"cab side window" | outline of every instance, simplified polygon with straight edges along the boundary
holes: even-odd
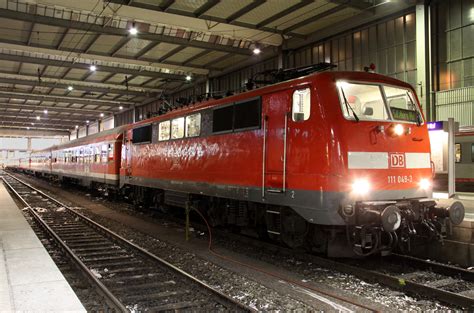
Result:
[[[308,120],[310,116],[311,102],[311,94],[309,86],[308,88],[300,89],[294,91],[292,98],[292,121],[299,122]]]

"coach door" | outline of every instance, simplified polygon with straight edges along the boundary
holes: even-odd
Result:
[[[278,93],[272,94],[264,97],[263,107],[264,117],[264,148],[263,165],[264,165],[262,182],[263,186],[262,196],[266,193],[284,193],[286,186],[286,145],[288,118],[288,113],[290,100],[290,96],[286,90]]]

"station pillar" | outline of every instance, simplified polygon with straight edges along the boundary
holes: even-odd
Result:
[[[416,83],[417,87],[416,90],[424,112],[425,116],[427,120],[433,120],[433,110],[431,107],[431,81],[430,77],[431,67],[430,63],[431,57],[431,53],[430,49],[431,45],[430,19],[429,6],[424,4],[418,4],[416,7],[416,57],[417,79]]]

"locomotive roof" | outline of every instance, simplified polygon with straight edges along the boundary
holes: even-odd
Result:
[[[175,109],[164,114],[152,117],[129,125],[130,128],[141,125],[152,123],[167,117],[173,117],[177,115],[190,113],[194,111],[209,108],[221,104],[241,101],[273,92],[293,87],[312,81],[317,77],[323,79],[335,81],[337,79],[341,79],[367,81],[377,81],[381,83],[384,83],[403,86],[409,88],[413,88],[407,83],[390,77],[375,73],[358,71],[326,71],[324,72],[319,72],[308,75],[284,81],[247,91],[230,96],[217,99],[204,100],[204,101]]]

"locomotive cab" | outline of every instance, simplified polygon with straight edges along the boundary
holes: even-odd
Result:
[[[461,223],[464,216],[464,207],[459,201],[448,207],[439,207],[432,197],[432,183],[433,169],[430,154],[430,146],[427,128],[414,91],[408,84],[374,74],[367,75],[353,80],[345,78],[335,80],[335,89],[341,110],[340,138],[342,147],[341,159],[345,171],[340,188],[346,193],[338,212],[347,225],[347,237],[355,253],[362,255],[390,251],[395,247],[409,249],[415,236],[431,239],[441,239],[446,232],[448,219],[453,225]]]

